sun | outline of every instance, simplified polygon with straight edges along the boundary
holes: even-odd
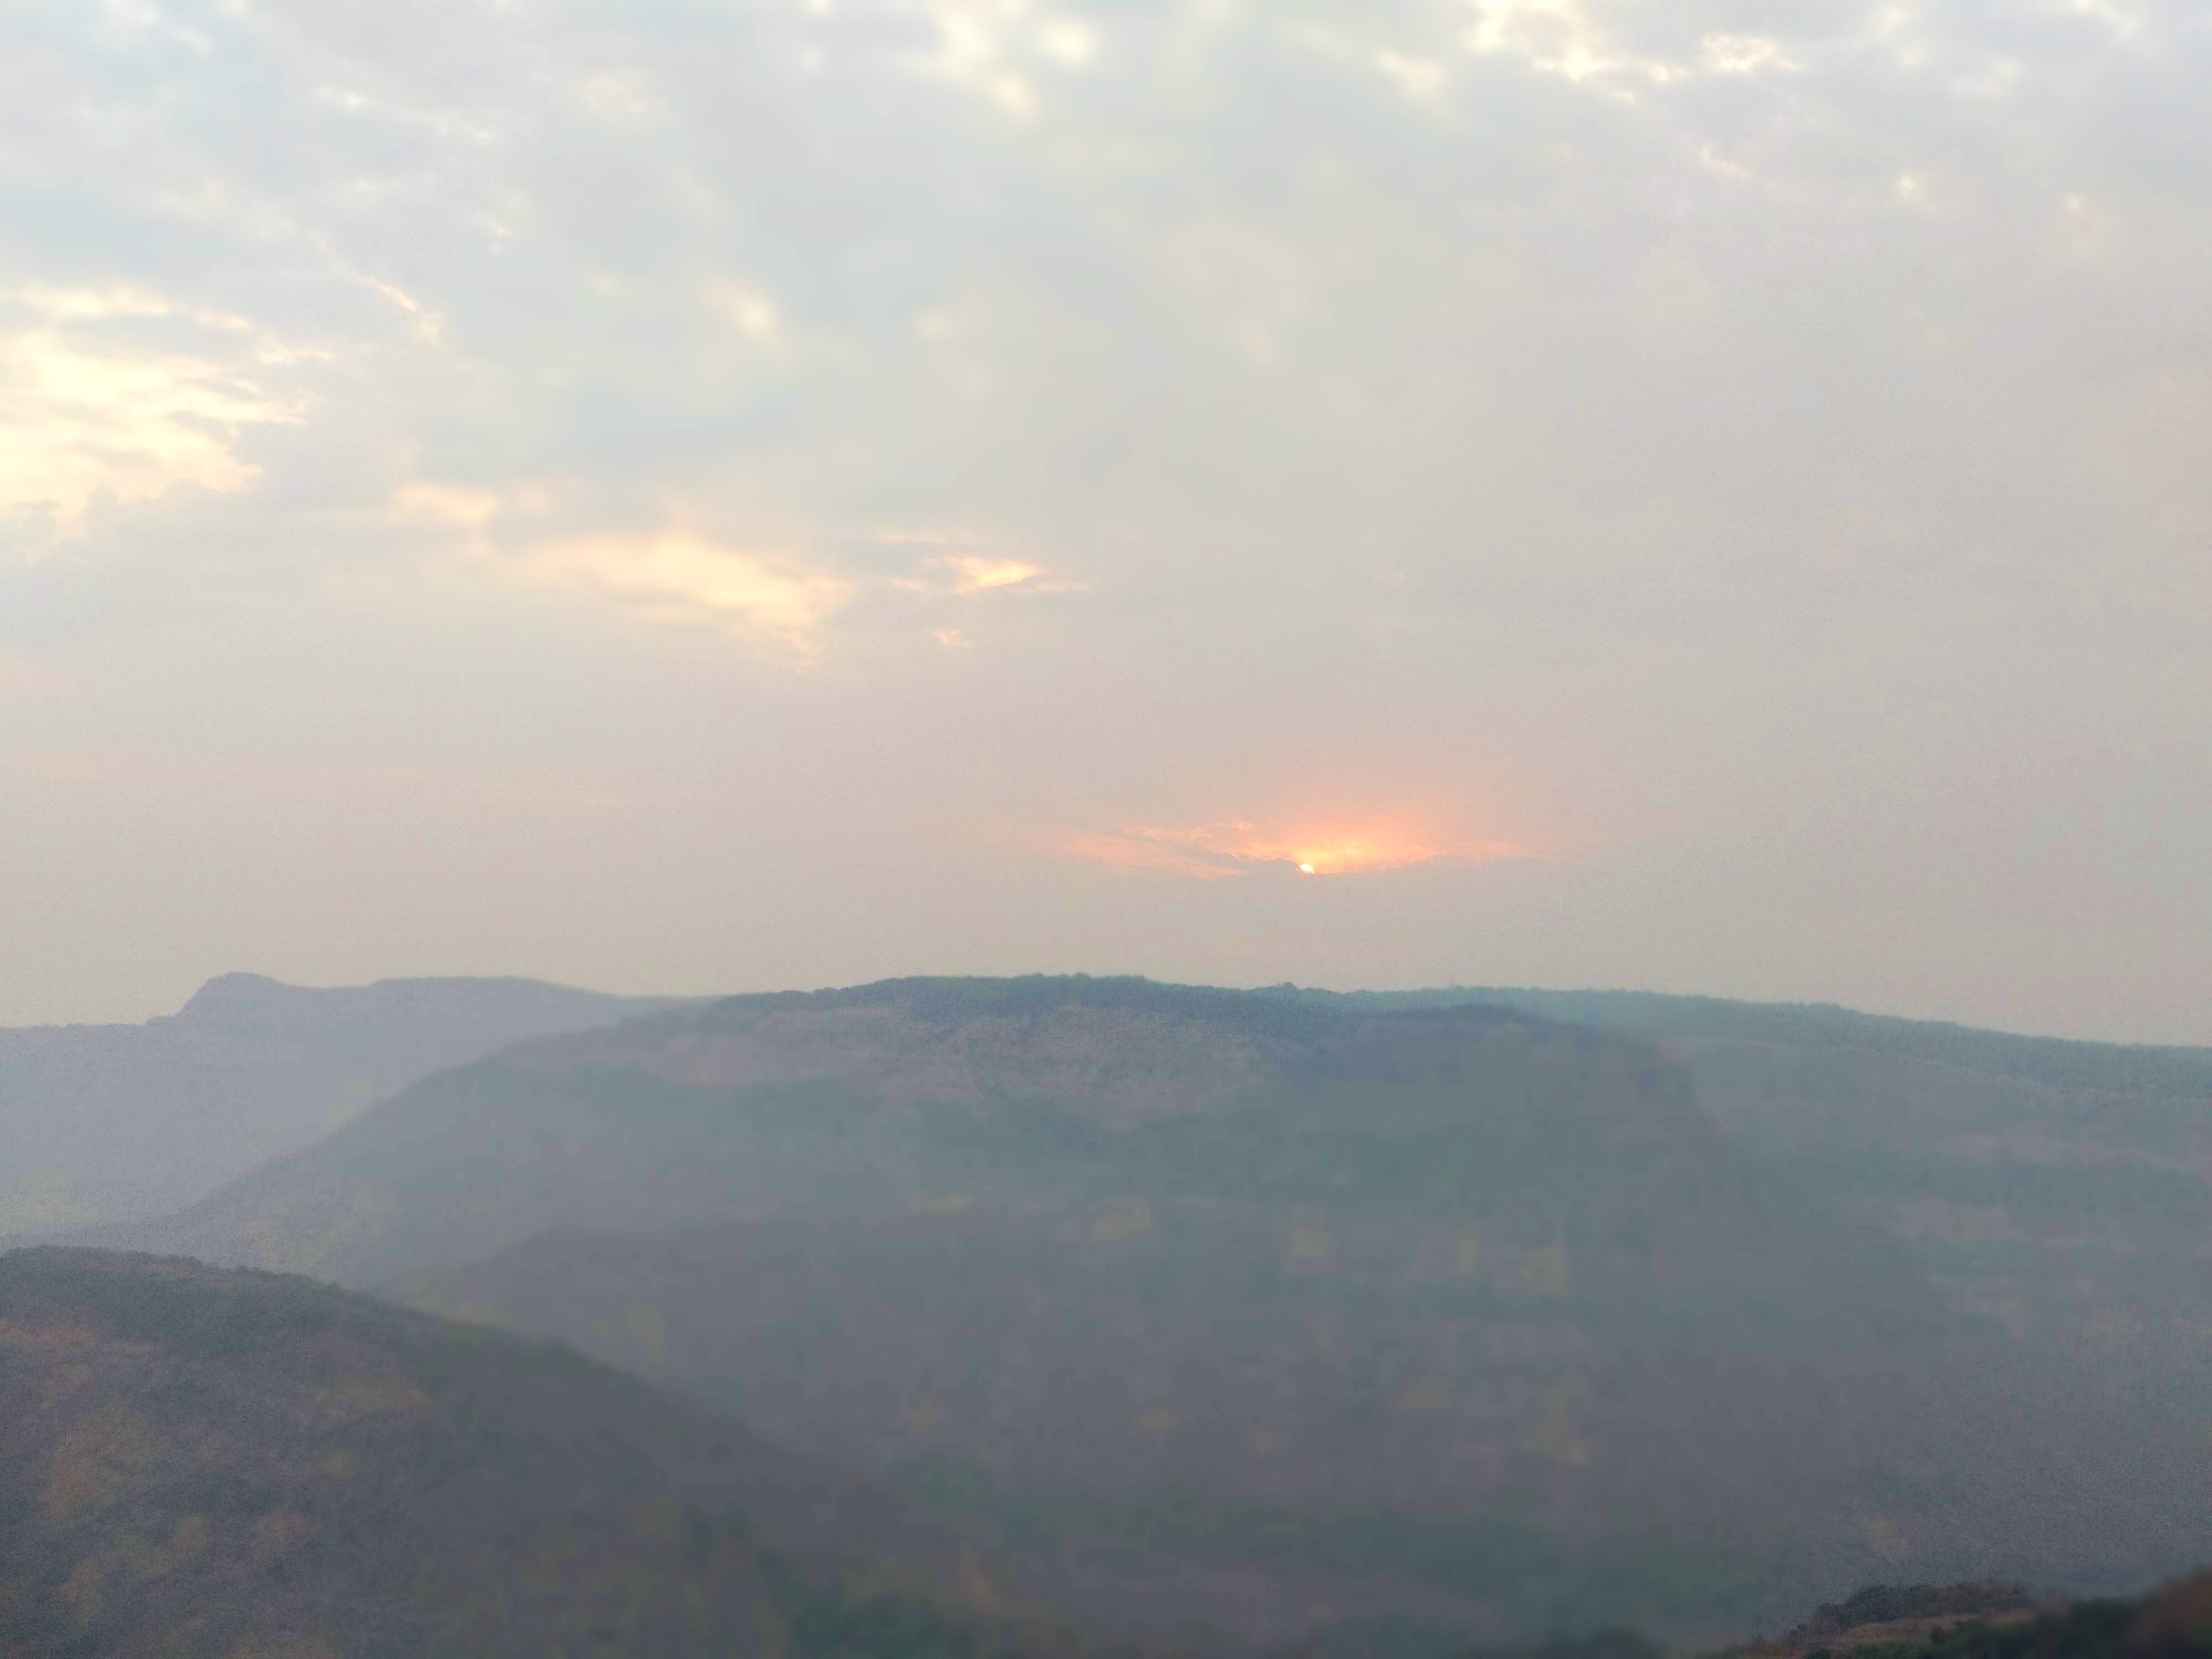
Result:
[[[1308,825],[1285,830],[1237,818],[1178,828],[1135,823],[1116,831],[1073,834],[1061,845],[1080,857],[1129,867],[1162,870],[1202,878],[1231,878],[1267,866],[1312,878],[1354,875],[1401,869],[1438,860],[1482,862],[1533,856],[1524,847],[1506,842],[1437,842],[1385,822],[1370,822],[1352,833]]]

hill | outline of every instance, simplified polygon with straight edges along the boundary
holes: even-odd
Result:
[[[0,1240],[161,1213],[181,1207],[261,1163],[305,1146],[417,1079],[529,1037],[583,1030],[671,1004],[665,999],[620,998],[516,979],[404,980],[336,990],[292,987],[254,975],[232,974],[208,981],[178,1013],[133,1025],[60,1026],[0,1030],[0,1120],[7,1122],[9,1158],[0,1164]]]
[[[988,1592],[978,1567],[876,1491],[797,1465],[730,1425],[559,1348],[445,1322],[301,1279],[89,1251],[40,1249],[0,1255],[0,1655],[51,1659],[392,1659],[395,1656],[846,1656],[874,1659],[929,1650],[955,1659],[1018,1650],[955,1601]]]
[[[1638,993],[1460,990],[1335,997],[1320,992],[1292,994],[1328,1005],[1381,1009],[1500,1005],[1659,1042],[1687,1068],[1702,1104],[1777,1188],[1815,1193],[1856,1220],[1886,1232],[1955,1311],[1999,1321],[2019,1346],[2019,1369],[2074,1400],[2068,1435],[2075,1452],[2178,1516],[2201,1510],[2212,1481],[2212,1293],[2204,1252],[2212,1233],[2212,1049],[2129,1046],[2017,1036],[1818,1006],[1771,1006]]]
[[[2212,1337],[2212,1282],[2201,1272],[2201,1243],[2212,1225],[2212,1049],[2138,1047],[2029,1037],[1811,1006],[1770,1006],[1637,993],[1453,990],[1352,996],[1353,1006],[1401,1008],[1495,1004],[1661,1042],[1688,1066],[1702,1102],[1734,1139],[1776,1177],[1815,1186],[1898,1239],[1957,1307],[1999,1319],[2016,1335],[2090,1345],[2109,1358],[2114,1344],[2175,1358],[2174,1338],[2195,1346]]]
[[[1081,979],[896,982],[841,992],[742,998],[527,1045],[423,1081],[309,1150],[137,1235],[148,1247],[319,1274],[550,1335],[721,1402],[808,1454],[850,1462],[1000,1540],[1079,1613],[1163,1632],[1205,1626],[1262,1640],[1401,1614],[1464,1634],[1632,1616],[1686,1632],[1745,1626],[1870,1570],[2123,1571],[2167,1535],[2076,1479],[2021,1389],[1999,1385],[2013,1346],[1996,1324],[1955,1316],[1882,1231],[1766,1179],[1700,1109],[1686,1073],[1649,1045],[1491,1008],[1389,1011],[1276,995]]]

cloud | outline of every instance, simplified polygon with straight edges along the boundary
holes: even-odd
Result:
[[[1688,82],[1704,75],[1739,76],[1803,68],[1787,46],[1775,36],[1726,31],[1690,34],[1653,21],[1664,15],[1594,0],[1468,0],[1475,17],[1462,36],[1462,44],[1471,54],[1517,57],[1537,72],[1628,95],[1619,83],[1624,79],[1657,87]],[[1685,13],[1674,24],[1692,21]]]
[[[1442,861],[1475,863],[1519,860],[1534,856],[1528,848],[1505,841],[1434,840],[1385,826],[1349,831],[1338,828],[1264,826],[1250,821],[1237,820],[1178,828],[1136,824],[1115,831],[1072,833],[1059,843],[1063,851],[1082,859],[1131,869],[1156,870],[1206,880],[1234,877],[1266,866],[1284,866],[1308,875],[1333,876],[1376,872]]]
[[[722,276],[710,280],[705,289],[708,303],[740,336],[758,344],[775,342],[783,331],[781,313],[774,300],[760,289],[735,277]]]
[[[930,554],[911,575],[832,568],[817,552],[765,551],[683,529],[563,534],[551,526],[607,514],[609,503],[536,483],[493,487],[416,478],[393,489],[384,520],[404,532],[428,531],[506,579],[603,596],[642,619],[656,623],[711,623],[743,635],[780,642],[810,656],[837,642],[848,646],[884,635],[921,631],[951,650],[972,649],[970,634],[945,619],[945,603],[1004,592],[1080,592],[1079,586],[1052,580],[1044,567],[1030,560],[971,553]],[[947,532],[901,530],[870,534],[865,544],[929,548],[963,544],[967,538]],[[679,525],[696,520],[696,510],[674,514]]]
[[[684,623],[709,623],[740,634],[773,638],[803,653],[811,650],[820,627],[849,600],[853,583],[790,556],[754,552],[679,531],[649,535],[599,537],[550,541],[531,546],[511,564],[531,580],[610,594],[653,619]]]
[[[1098,54],[1097,31],[1080,19],[1051,13],[1027,0],[921,0],[920,9],[935,27],[937,50],[914,61],[921,71],[985,100],[1013,121],[1025,123],[1036,117],[1042,106],[1034,70],[1042,67],[1066,72],[1087,68]]]
[[[1035,594],[1087,592],[1085,584],[1056,578],[1044,566],[1030,559],[1003,553],[969,551],[933,553],[915,568],[919,574],[887,577],[886,586],[911,595],[965,598],[1004,590],[1019,590]],[[901,528],[875,532],[868,539],[878,547],[972,548],[977,538],[970,533],[939,530]]]
[[[1591,15],[1582,0],[1472,0],[1474,19],[1463,37],[1467,50],[1476,54],[1507,53],[1522,58],[1536,69],[1577,82],[1626,70],[1657,82],[1670,78],[1672,68],[1662,59],[1638,56],[1622,48]]]
[[[243,490],[260,471],[237,453],[236,441],[245,428],[301,420],[303,404],[263,386],[237,359],[252,352],[237,338],[252,332],[244,319],[219,311],[183,307],[140,288],[76,289],[32,285],[0,292],[0,313],[29,313],[28,324],[10,330],[0,320],[0,509],[50,513],[64,528],[76,524],[97,495],[131,501],[155,497],[183,483],[220,492]],[[172,348],[103,325],[134,322],[175,323],[189,335],[224,337],[230,361]]]
[[[953,592],[963,595],[1034,583],[1045,574],[1042,567],[1021,559],[965,555],[947,556],[932,562],[950,572],[954,578]]]
[[[1765,37],[1742,34],[1717,33],[1706,35],[1701,43],[1705,64],[1712,72],[1727,75],[1748,75],[1765,70],[1793,70],[1801,68],[1776,40]]]
[[[404,484],[395,491],[392,506],[399,518],[423,520],[456,530],[480,532],[518,505],[515,497],[507,491],[422,481]]]
[[[0,290],[0,306],[17,306],[55,324],[125,318],[186,318],[202,326],[233,332],[248,332],[252,325],[244,318],[216,308],[185,307],[160,294],[125,283],[100,288],[55,287],[33,283]]]

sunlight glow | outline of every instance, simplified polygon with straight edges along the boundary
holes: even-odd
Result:
[[[1534,856],[1528,848],[1503,840],[1433,840],[1391,827],[1376,827],[1356,833],[1276,831],[1249,821],[1237,820],[1182,828],[1137,824],[1115,831],[1080,833],[1063,838],[1060,849],[1084,859],[1126,868],[1157,870],[1202,879],[1228,878],[1275,865],[1310,877],[1368,873],[1437,862],[1492,862]]]

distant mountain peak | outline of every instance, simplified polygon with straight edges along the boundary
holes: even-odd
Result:
[[[618,997],[517,978],[393,979],[354,987],[304,987],[253,972],[228,972],[210,979],[175,1012],[131,1024],[0,1030],[0,1114],[9,1157],[0,1158],[0,1240],[148,1218],[186,1205],[262,1163],[295,1152],[419,1078],[528,1040],[581,1030],[671,1006],[666,999]]]
[[[178,1018],[228,1020],[244,1016],[264,1016],[289,994],[296,994],[301,989],[258,973],[235,971],[216,975],[204,983],[179,1011]]]

